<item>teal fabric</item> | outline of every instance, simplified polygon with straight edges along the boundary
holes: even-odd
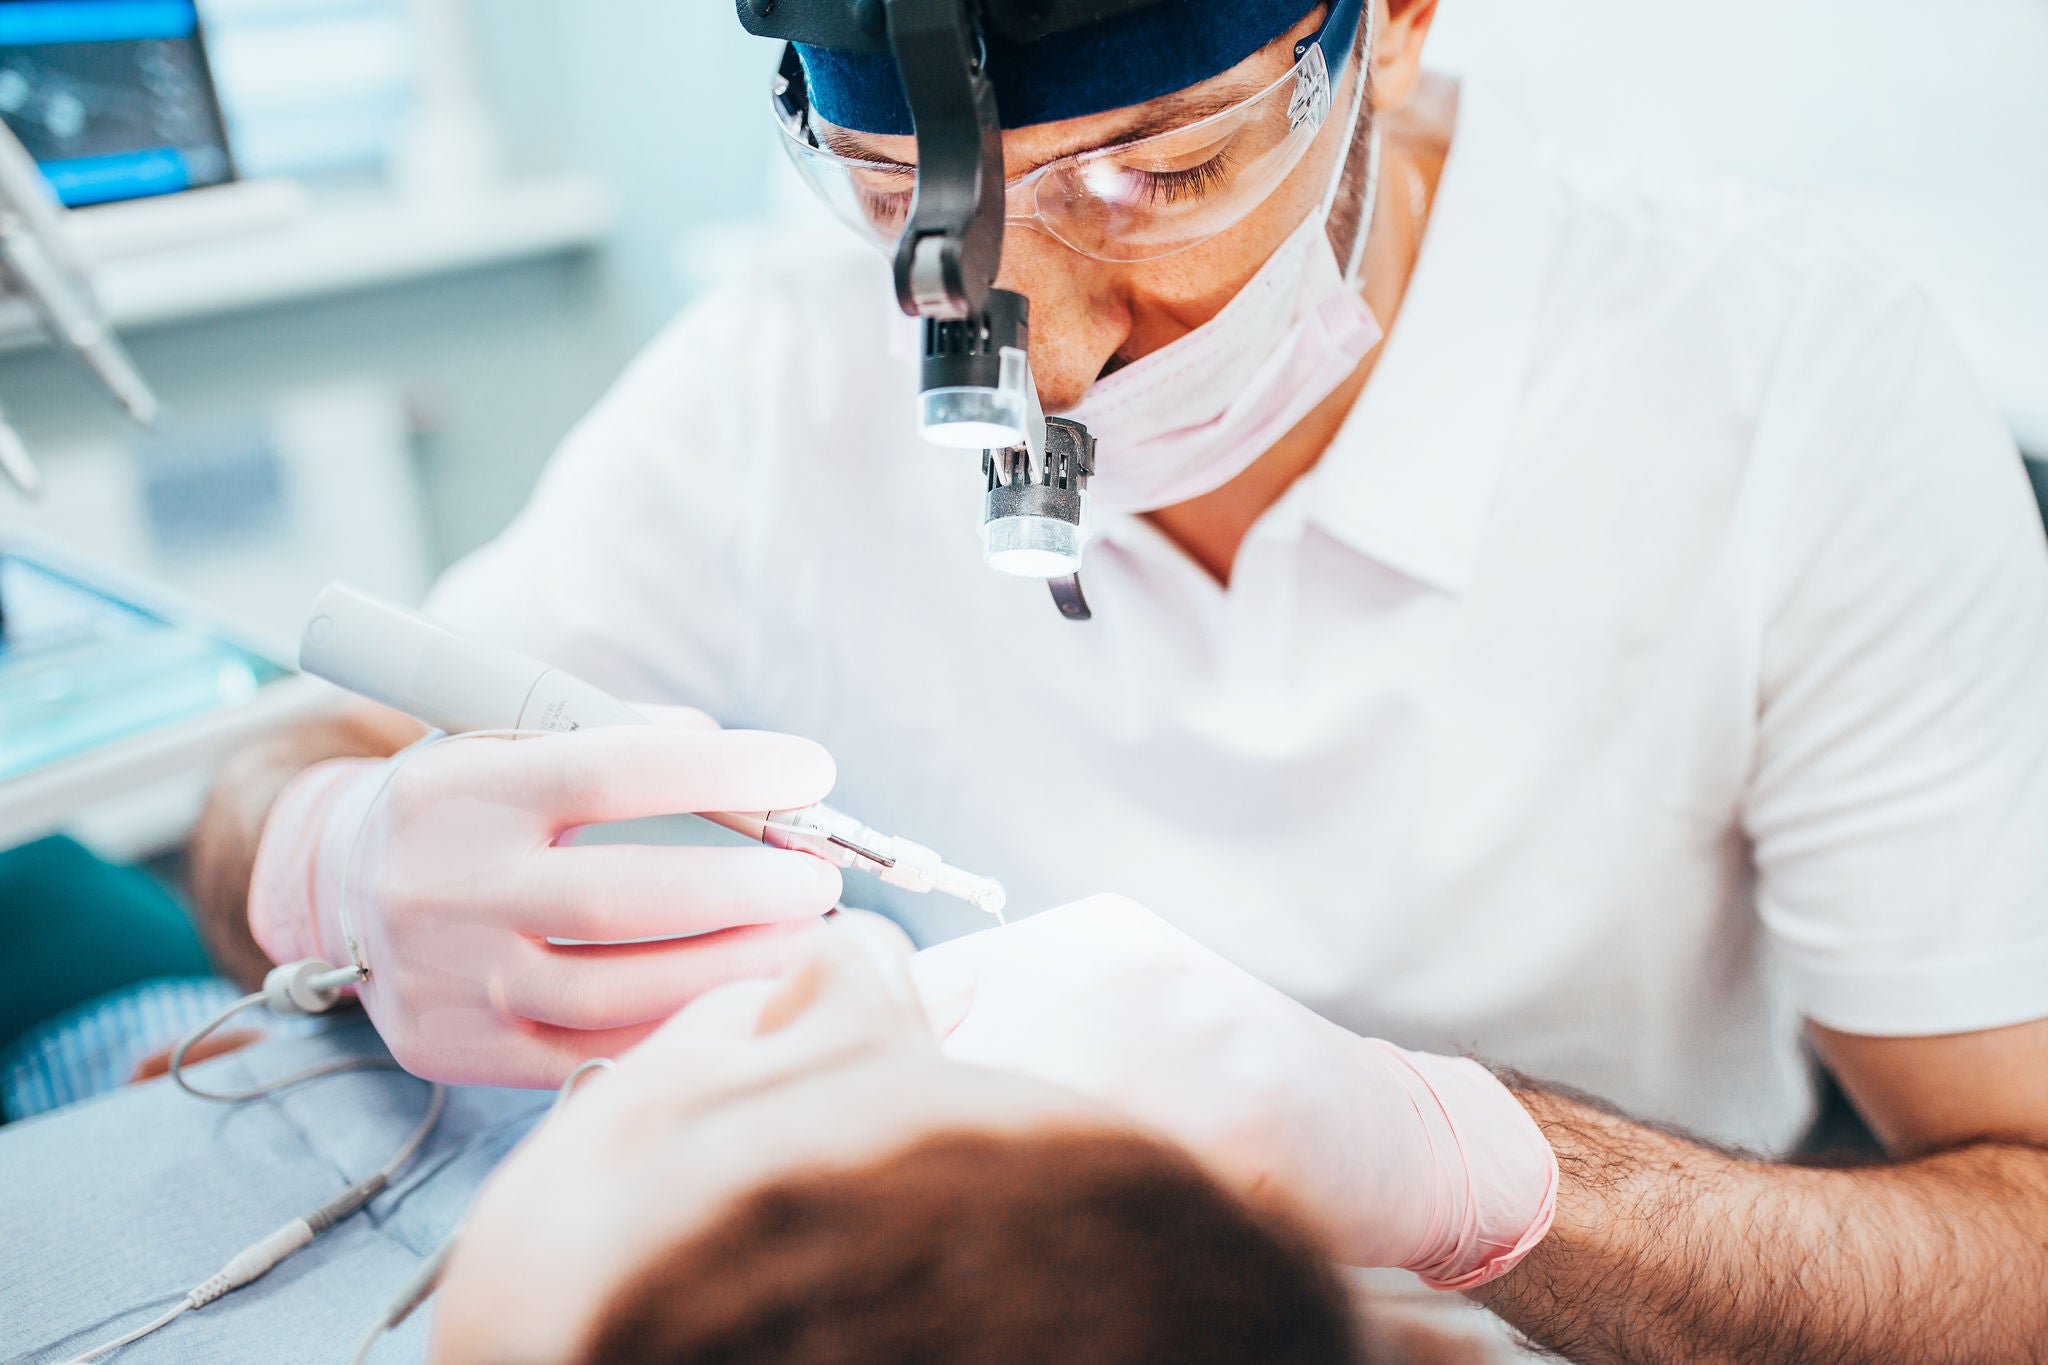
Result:
[[[123,988],[67,1010],[34,1027],[0,1051],[0,1112],[10,1121],[23,1120],[107,1094],[129,1083],[141,1063],[232,1006],[244,993],[231,982],[213,975],[164,978]],[[266,1010],[246,1013],[250,1027],[266,1030],[272,1023]]]
[[[0,853],[0,1051],[44,1020],[109,992],[156,978],[207,975],[211,967],[184,907],[160,883],[137,869],[109,864],[69,838],[54,837]]]

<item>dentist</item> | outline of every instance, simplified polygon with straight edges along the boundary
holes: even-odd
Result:
[[[392,760],[416,732],[367,710],[268,742],[225,769],[194,854],[215,954],[239,972],[330,950],[344,900],[372,948],[365,1004],[402,1062],[445,1080],[546,1085],[584,1056],[614,1051],[717,982],[779,970],[841,890],[830,870],[776,850],[564,845],[578,825],[681,810],[786,808],[826,795],[1005,880],[1014,906],[1065,908],[927,952],[919,978],[957,1056],[1033,1072],[1124,1105],[1245,1185],[1283,1190],[1353,1259],[1466,1293],[1539,1345],[1580,1360],[2034,1360],[2048,1331],[2048,557],[2012,446],[1922,296],[1782,204],[1588,166],[1531,136],[1509,108],[1420,71],[1436,0],[1379,0],[1348,34],[1306,0],[1173,0],[1060,42],[992,52],[1010,173],[1073,186],[1143,185],[1145,212],[1093,237],[1085,200],[1037,196],[1007,241],[1003,284],[1033,301],[1032,360],[1047,410],[1074,412],[1101,437],[1085,627],[978,567],[975,469],[917,441],[914,368],[881,259],[783,246],[688,311],[565,445],[517,522],[443,580],[431,608],[626,695],[691,705],[745,732],[678,712],[660,731],[444,746]],[[806,175],[856,227],[886,237],[914,151],[898,88],[855,55],[807,50]],[[1816,1109],[1818,1062],[1834,1074],[1888,1150],[1885,1162],[1833,1171],[1784,1163]],[[1284,152],[1300,42],[1322,33],[1334,114]]]

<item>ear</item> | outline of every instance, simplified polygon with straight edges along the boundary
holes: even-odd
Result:
[[[1437,12],[1438,0],[1369,0],[1379,12],[1373,63],[1375,113],[1384,114],[1401,108],[1412,94],[1420,71],[1424,45]]]

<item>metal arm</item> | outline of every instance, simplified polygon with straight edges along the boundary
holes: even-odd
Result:
[[[158,401],[115,336],[93,294],[84,267],[72,253],[62,215],[34,161],[9,129],[0,123],[0,280],[21,293],[35,310],[56,342],[80,357],[135,421],[151,427],[161,414]],[[35,469],[17,435],[0,418],[0,468],[31,495],[39,485]]]

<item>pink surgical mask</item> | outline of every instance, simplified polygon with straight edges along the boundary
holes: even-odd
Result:
[[[1137,513],[1167,507],[1217,489],[1247,469],[1342,383],[1381,339],[1382,329],[1353,282],[1340,273],[1327,239],[1324,213],[1315,213],[1304,222],[1214,319],[1167,346],[1098,381],[1070,416],[1086,424],[1098,441],[1097,472],[1088,489],[1092,503],[1106,511]]]
[[[1326,229],[1356,135],[1372,56],[1375,5],[1367,4],[1365,34],[1341,149],[1323,201],[1216,317],[1179,340],[1098,381],[1069,417],[1086,424],[1097,441],[1097,470],[1088,489],[1092,504],[1106,511],[1138,513],[1171,506],[1215,490],[1245,471],[1344,382],[1384,334],[1360,293],[1359,270],[1377,199],[1380,146],[1378,127],[1372,128],[1364,200],[1348,269],[1339,270]]]

